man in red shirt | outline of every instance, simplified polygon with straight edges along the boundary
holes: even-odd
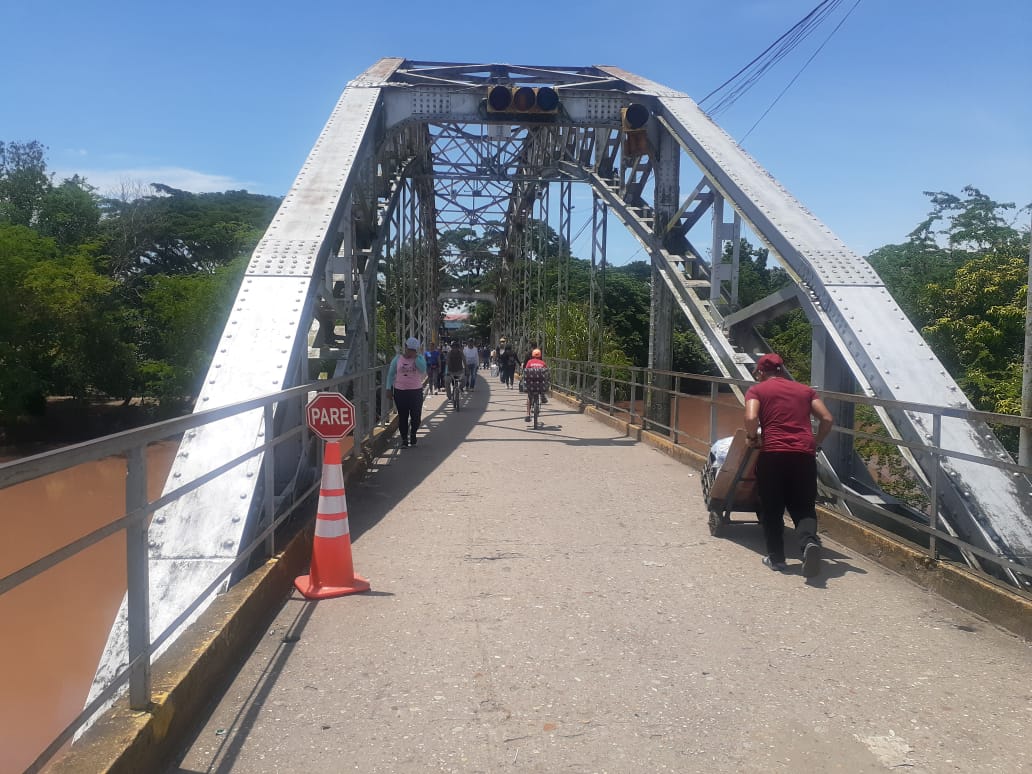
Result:
[[[548,368],[542,357],[541,349],[534,348],[524,365],[522,378],[526,387],[527,397],[525,422],[531,422],[531,399],[534,394],[542,398],[549,388],[549,382],[550,376]]]
[[[745,427],[750,446],[761,449],[756,466],[756,475],[767,553],[762,562],[775,571],[786,571],[784,547],[784,512],[786,508],[795,525],[803,561],[802,572],[805,577],[813,577],[820,573],[821,554],[815,507],[817,490],[816,449],[832,430],[833,416],[811,387],[786,378],[782,358],[773,352],[759,357],[753,376],[759,381],[746,392]],[[820,421],[816,433],[812,429],[811,416]]]

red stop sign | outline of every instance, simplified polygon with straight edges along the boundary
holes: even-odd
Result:
[[[354,413],[354,405],[341,394],[334,392],[324,392],[317,395],[307,404],[305,413],[308,427],[319,437],[325,440],[334,440],[342,438],[352,432],[355,426]]]

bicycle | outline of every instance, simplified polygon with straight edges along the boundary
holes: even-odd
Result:
[[[530,396],[531,404],[531,411],[533,419],[533,428],[538,430],[540,426],[539,417],[541,401],[541,394],[537,392],[533,392]]]
[[[464,377],[464,373],[452,373],[447,386],[447,396],[452,402],[455,411],[459,411],[459,399],[462,387],[462,381]]]

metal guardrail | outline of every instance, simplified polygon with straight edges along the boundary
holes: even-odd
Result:
[[[299,492],[295,487],[290,503],[280,503],[281,513],[275,515],[275,447],[308,431],[304,425],[289,427],[274,435],[274,414],[276,405],[306,397],[312,392],[333,390],[373,375],[382,409],[378,421],[360,438],[355,438],[354,454],[376,429],[389,421],[393,407],[386,399],[386,365],[355,374],[311,383],[257,398],[165,421],[9,462],[0,464],[0,489],[69,469],[77,465],[120,455],[127,459],[126,514],[28,564],[0,580],[0,596],[16,588],[110,536],[125,529],[126,537],[129,663],[46,748],[25,772],[36,773],[128,683],[130,707],[141,711],[151,703],[150,658],[243,563],[250,562],[258,550],[271,557],[275,552],[275,532],[321,486],[317,476],[312,484]],[[236,559],[214,579],[174,621],[152,641],[149,635],[149,578],[147,533],[150,516],[163,507],[258,454],[264,454],[264,526],[246,546],[242,546]],[[258,408],[264,410],[264,443],[223,463],[199,477],[148,502],[145,451],[150,444],[173,438],[205,425]],[[316,459],[311,469],[317,470],[322,460]]]
[[[553,377],[552,385],[611,415],[626,415],[631,423],[666,436],[680,446],[682,438],[690,438],[708,447],[719,438],[718,416],[720,409],[730,410],[732,405],[718,403],[721,388],[737,387],[744,390],[755,383],[746,380],[552,358],[550,362]],[[946,417],[1016,427],[1032,428],[1032,418],[901,401],[816,389],[822,399],[927,414],[932,418],[932,445],[927,445],[836,425],[831,432],[905,448],[935,458],[937,472],[945,459],[959,459],[1004,470],[1016,475],[1032,476],[1032,468],[1004,460],[975,456],[942,448],[939,444],[942,420]],[[928,536],[928,546],[913,544],[932,561],[941,561],[939,541],[954,547],[961,553],[975,556],[1023,579],[1025,591],[1032,585],[1032,564],[1017,562],[985,550],[941,529],[937,505],[940,481],[933,475],[929,495],[928,523],[914,521],[839,487],[828,489],[829,493],[847,503],[874,510],[893,523]],[[696,400],[709,404],[709,438],[697,438],[679,429],[679,402],[676,398]],[[649,415],[648,407],[659,399],[669,400],[671,404],[669,424]],[[684,392],[682,388],[694,383],[708,385],[708,394]],[[862,521],[849,512],[843,512],[845,518]],[[670,383],[670,387],[659,386],[664,382]]]

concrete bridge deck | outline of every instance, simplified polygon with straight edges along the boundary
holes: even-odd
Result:
[[[522,394],[483,380],[456,416],[440,397],[427,398],[425,431],[415,449],[392,449],[348,496],[356,569],[373,583],[367,594],[313,603],[293,594],[173,771],[178,772],[641,772],[1032,772],[1032,750],[1026,738],[1032,715],[1032,647],[844,547],[826,543],[824,573],[806,582],[793,555],[790,574],[775,574],[761,565],[762,541],[757,525],[742,525],[726,540],[709,536],[697,472],[554,399],[545,409],[546,429],[533,431],[522,420]]]

